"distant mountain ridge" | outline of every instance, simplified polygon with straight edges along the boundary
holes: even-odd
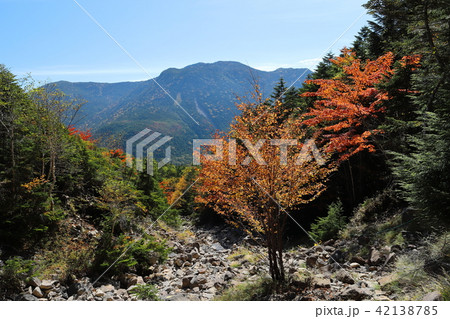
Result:
[[[188,115],[151,79],[146,81],[110,83],[80,82],[76,83],[63,81],[53,83],[61,90],[70,96],[87,101],[80,114],[80,120],[76,125],[82,128],[89,127],[97,138],[106,144],[113,136],[120,144],[144,128],[148,128],[173,137],[172,144],[174,158],[185,162],[191,152],[192,138],[208,138],[216,130],[226,130],[238,111],[235,106],[237,96],[247,96],[251,93],[254,80],[260,85],[264,97],[268,97],[276,84],[282,77],[289,85],[296,80],[295,87],[300,87],[311,71],[307,69],[280,68],[274,71],[263,71],[255,69],[238,62],[221,61],[213,63],[198,63],[179,69],[170,67],[154,79],[184,108]]]

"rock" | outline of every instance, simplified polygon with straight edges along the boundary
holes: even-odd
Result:
[[[336,249],[332,246],[323,246],[324,250],[328,252],[332,252]]]
[[[115,287],[113,285],[109,284],[107,285],[102,285],[99,289],[105,293],[105,294],[109,292],[113,292],[115,289]]]
[[[103,298],[104,301],[114,301],[114,297],[112,293],[110,292],[106,294],[105,295]]]
[[[79,282],[72,284],[67,290],[67,294],[70,296],[74,295],[75,296],[79,296],[85,293],[88,289],[88,287],[84,284],[80,282]]]
[[[350,267],[353,268],[357,268],[361,266],[359,263],[355,262],[351,263],[350,262]]]
[[[127,290],[125,289],[118,289],[116,292],[118,296],[122,297],[123,298],[128,296]]]
[[[337,249],[330,255],[329,263],[337,262],[338,263],[342,263],[344,262],[345,254],[341,250]]]
[[[206,300],[210,300],[215,296],[212,294],[208,293],[204,293],[203,295],[203,299]]]
[[[185,296],[181,294],[177,294],[177,295],[168,296],[164,299],[167,301],[190,301],[190,299]]]
[[[250,275],[256,275],[258,272],[258,268],[255,266],[251,266],[249,270]]]
[[[212,286],[217,287],[215,288],[220,288],[221,286],[225,285],[224,276],[217,275],[211,280],[213,281]],[[207,283],[206,286],[209,286],[209,283]]]
[[[358,244],[363,246],[369,243],[371,239],[367,234],[361,234],[363,235],[359,236],[357,240],[358,240]]]
[[[372,296],[372,292],[369,289],[365,288],[359,288],[358,286],[352,285],[354,286],[350,286],[342,291],[340,295],[341,298],[345,300],[353,300],[358,301],[370,298]]]
[[[180,259],[176,259],[175,261],[175,265],[179,267],[182,267],[183,263],[184,262]]]
[[[330,288],[331,286],[331,282],[329,278],[322,277],[324,276],[322,275],[318,275],[313,278],[313,281],[312,281],[315,288]]]
[[[42,282],[39,278],[35,277],[32,277],[27,279],[26,284],[33,287],[38,287],[40,286]]]
[[[176,257],[178,255],[176,253],[172,252],[170,254],[169,252],[168,258],[170,258],[171,259]]]
[[[354,284],[355,282],[354,280],[348,272],[343,269],[340,269],[336,274],[336,279],[344,283],[350,284]]]
[[[316,262],[316,266],[320,268],[321,267],[327,266],[329,264],[326,261],[321,258],[318,258]]]
[[[21,294],[20,300],[23,301],[36,301],[40,300],[35,296],[30,294],[23,294],[22,296]]]
[[[350,263],[360,263],[358,264],[362,265],[366,264],[366,260],[363,258],[359,256],[354,256],[350,259]]]
[[[378,283],[379,283],[381,287],[385,286],[397,280],[397,275],[393,274],[392,274],[385,276],[378,279]]]
[[[193,250],[191,253],[192,258],[194,259],[198,259],[200,256],[200,255],[197,250]]]
[[[402,251],[402,247],[399,245],[393,245],[392,247],[391,245],[390,251],[396,253],[398,253]]]
[[[335,242],[335,240],[334,239],[330,239],[330,240],[324,242],[323,245],[326,246],[332,246]]]
[[[100,233],[96,230],[92,230],[87,232],[88,236],[93,237],[95,237]]]
[[[294,274],[292,280],[292,284],[297,287],[303,289],[309,287],[312,281],[311,274],[306,270],[302,270],[304,271],[299,271]]]
[[[241,259],[245,257],[245,254],[239,254],[234,256],[230,259],[233,260],[235,260],[233,261]]]
[[[391,301],[391,299],[384,295],[378,295],[380,296],[375,296],[373,300],[376,301]]]
[[[94,294],[95,297],[102,297],[106,294],[100,289],[97,289]]]
[[[137,276],[137,285],[144,285],[145,283],[145,282],[142,276]]]
[[[382,256],[381,252],[376,249],[372,249],[369,260],[370,265],[378,265],[382,263]]]
[[[389,254],[390,252],[391,254],[391,247],[389,246],[383,246],[380,250],[382,257],[384,254],[384,256]]]
[[[397,257],[396,253],[392,252],[393,253],[390,253],[386,259],[385,263],[384,264],[385,267],[386,265],[395,261]]]
[[[205,275],[200,274],[200,275],[195,276],[191,279],[189,288],[190,287],[192,288],[199,287],[201,285],[205,284],[207,281],[207,279]]]
[[[184,289],[190,288],[191,284],[191,281],[193,277],[189,276],[191,277],[184,277],[182,280],[181,288]]]
[[[425,301],[441,301],[444,299],[439,291],[434,291],[425,295],[422,300]]]
[[[221,252],[225,250],[225,248],[223,246],[218,243],[215,243],[211,245],[211,248],[219,252]]]
[[[312,255],[314,256],[310,256],[306,257],[305,263],[306,261],[306,266],[311,268],[315,267],[318,257],[317,255]]]
[[[43,292],[41,291],[40,287],[35,287],[32,293],[32,294],[38,298],[43,298],[44,296]]]
[[[235,277],[235,274],[229,271],[226,271],[224,275],[224,280],[227,281],[228,281]]]
[[[73,283],[73,284],[69,286],[67,290],[67,294],[70,296],[72,296],[76,294],[77,294],[78,290],[80,290],[82,286],[80,283]]]
[[[68,298],[60,297],[56,297],[52,300],[57,301],[66,301],[67,299]]]
[[[44,290],[48,290],[52,289],[55,282],[53,281],[47,280],[43,280],[39,286],[40,289]]]
[[[130,274],[128,273],[121,276],[120,281],[121,282],[123,286],[127,287],[127,288],[134,285],[140,285],[145,284],[144,279],[140,276],[134,275],[136,274]]]
[[[212,287],[207,290],[206,291],[207,293],[215,295],[217,293],[217,289],[214,287]]]
[[[318,245],[316,246],[314,246],[314,250],[317,252],[323,252],[324,250],[322,246]]]
[[[159,256],[155,255],[157,254],[153,254],[149,256],[148,260],[148,264],[151,266],[155,265],[157,264],[159,260]]]

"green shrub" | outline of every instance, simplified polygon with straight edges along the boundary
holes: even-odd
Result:
[[[170,249],[165,246],[165,242],[160,242],[150,235],[144,234],[142,238],[138,239],[134,239],[131,237],[123,234],[116,237],[107,236],[103,238],[100,251],[96,257],[98,265],[100,262],[100,268],[105,268],[115,263],[111,270],[113,272],[120,273],[128,271],[133,271],[139,274],[151,266],[151,259],[156,256],[157,262],[161,263],[167,259]]]
[[[346,217],[342,216],[343,208],[341,201],[340,200],[328,206],[328,213],[326,217],[319,217],[316,222],[311,225],[311,229],[310,234],[316,241],[322,241],[331,239],[336,237],[341,229],[343,229],[345,225],[345,218]]]
[[[274,287],[273,282],[270,278],[261,278],[253,282],[248,283],[242,283],[235,286],[229,288],[219,297],[214,300],[220,301],[251,301],[262,300],[268,296],[272,293]]]
[[[32,276],[33,266],[33,261],[24,259],[20,257],[16,256],[15,257],[8,259],[5,263],[0,269],[0,299],[4,299],[6,296],[10,296],[12,294],[20,292],[23,281],[28,277]]]
[[[383,288],[395,293],[399,295],[399,300],[420,300],[427,293],[433,291],[440,290],[444,299],[450,297],[449,292],[450,292],[448,270],[450,251],[450,245],[446,244],[450,241],[450,233],[448,232],[441,235],[433,235],[426,239],[421,243],[422,249],[409,252],[399,257],[395,263],[395,274],[396,280],[388,286]]]
[[[444,301],[450,301],[450,285],[449,283],[445,283],[447,284],[443,286],[441,290],[441,293]]]
[[[155,301],[159,300],[157,292],[157,290],[153,285],[149,284],[141,284],[143,285],[138,285],[131,290],[130,293],[134,295],[140,300]]]

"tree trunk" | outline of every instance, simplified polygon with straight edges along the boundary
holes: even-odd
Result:
[[[280,239],[278,234],[273,234],[269,235],[267,241],[268,247],[269,265],[269,269],[272,279],[277,285],[281,284],[285,281],[285,277],[283,261],[282,244],[282,239],[280,247]]]

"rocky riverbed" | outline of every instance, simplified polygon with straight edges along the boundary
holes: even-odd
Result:
[[[132,291],[137,285],[148,283],[156,286],[159,299],[171,301],[186,300],[212,300],[218,296],[226,289],[231,286],[254,281],[269,273],[264,248],[237,231],[224,227],[188,229],[181,231],[165,230],[161,231],[172,251],[163,265],[154,264],[149,270],[149,275],[144,277],[132,274],[111,277],[106,275],[93,286],[91,278],[74,279],[70,285],[64,285],[54,278],[43,280],[32,278],[26,283],[23,293],[15,297],[16,300],[92,300],[103,301],[138,300]],[[285,254],[285,267],[291,278],[289,284],[293,289],[286,293],[268,296],[269,300],[395,300],[396,296],[387,294],[381,288],[396,279],[389,272],[389,266],[395,259],[401,248],[397,246],[373,248],[368,259],[357,256],[347,259],[343,251],[344,242],[329,241],[321,245],[310,247],[298,247],[288,250]]]

